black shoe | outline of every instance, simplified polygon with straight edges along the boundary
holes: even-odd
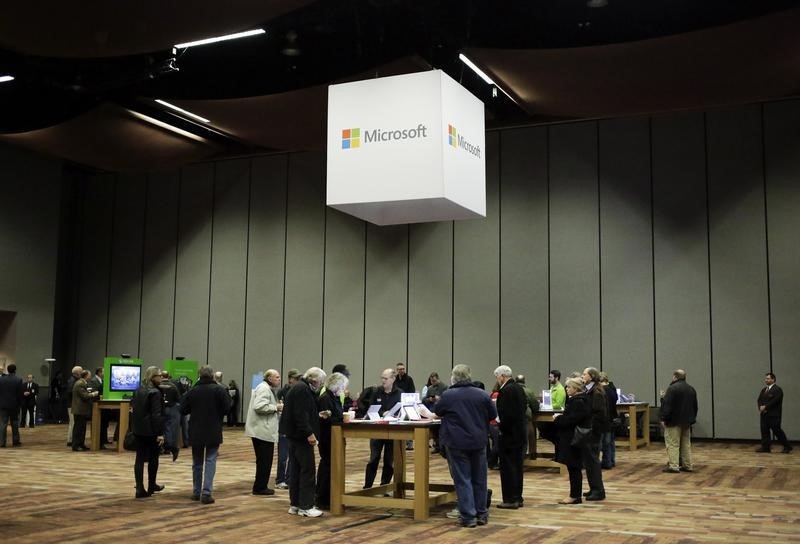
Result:
[[[256,490],[252,491],[253,496],[254,495],[262,495],[267,496],[276,494],[274,490],[269,488],[265,488],[267,489],[260,490]]]
[[[588,497],[591,493],[592,495],[591,491],[586,491],[588,492],[584,492],[583,495],[584,497]]]
[[[151,496],[151,494],[143,490],[137,490],[135,496],[135,498],[139,499],[143,498],[147,498]]]
[[[486,516],[479,516],[477,519],[477,525],[482,526],[487,525],[488,523],[488,515]]]
[[[458,521],[458,525],[462,527],[469,528],[475,528],[477,525],[477,519],[473,519],[468,521],[460,520]]]
[[[757,453],[771,453],[771,452],[770,448],[761,447],[757,449],[754,451]]]
[[[504,509],[518,509],[520,505],[516,502],[501,502],[501,503],[497,505],[497,508]]]
[[[605,494],[593,493],[592,493],[585,497],[587,501],[600,501],[606,499]]]
[[[204,504],[212,504],[216,501],[215,500],[211,495],[202,495],[200,499],[200,502]]]
[[[152,494],[158,492],[162,491],[165,487],[164,485],[154,484],[149,488],[148,493]]]
[[[173,447],[171,451],[172,455],[172,459],[174,463],[176,461],[179,455],[179,451],[180,451],[177,447]]]
[[[82,446],[79,446],[79,449],[83,451],[89,451],[90,449],[90,448],[84,445],[80,445]]]
[[[12,447],[20,447],[22,444],[19,442],[15,443],[14,444],[13,442]]]
[[[785,447],[781,452],[781,453],[788,454],[794,449],[790,446],[789,447]]]
[[[190,498],[191,498],[192,501],[199,501],[200,499],[200,495],[198,495],[192,494]]]
[[[71,447],[72,445],[72,443],[71,442],[67,442],[67,447]]]

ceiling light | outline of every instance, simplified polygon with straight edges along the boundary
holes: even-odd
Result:
[[[200,121],[204,123],[210,123],[210,120],[207,119],[188,111],[177,106],[160,99],[155,99],[155,102],[189,117]]]
[[[266,31],[260,28],[252,30],[238,33],[215,37],[189,42],[174,45],[174,48],[181,49],[224,41],[264,34]]]
[[[132,110],[128,110],[133,116],[144,121],[182,136],[203,143],[207,143],[207,140],[197,135],[174,126],[154,118]]]
[[[463,54],[459,54],[459,59],[463,62],[485,81],[486,83],[491,85],[495,85],[494,81]]]
[[[9,75],[3,75],[1,76],[0,77],[0,83],[13,81],[15,79],[13,76]]]
[[[488,75],[479,68],[468,58],[464,54],[459,54],[459,59],[470,68],[489,85],[492,85],[501,91],[511,100],[516,104],[517,102],[514,98],[499,85],[492,80]],[[493,93],[493,97],[495,96]]]

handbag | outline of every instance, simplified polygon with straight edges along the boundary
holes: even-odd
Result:
[[[124,437],[123,444],[123,449],[130,451],[135,451],[137,448],[136,437],[132,430],[129,428],[126,433]]]
[[[592,431],[592,427],[583,427],[575,425],[574,431],[572,439],[570,445],[576,447],[580,447],[588,444]]]

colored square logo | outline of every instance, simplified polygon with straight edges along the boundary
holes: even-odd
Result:
[[[342,129],[342,149],[352,149],[360,147],[360,128],[351,128],[347,129]]]
[[[455,127],[451,125],[448,125],[448,145],[454,147],[458,147],[457,135],[457,131]]]

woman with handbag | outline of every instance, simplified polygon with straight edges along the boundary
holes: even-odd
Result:
[[[136,445],[136,455],[134,467],[134,473],[136,485],[136,498],[145,498],[150,496],[155,492],[163,490],[163,486],[157,484],[156,480],[159,463],[159,451],[164,442],[164,419],[162,413],[162,395],[159,389],[161,381],[161,372],[157,367],[151,366],[146,369],[139,388],[135,392],[131,401],[132,418],[131,423]],[[145,461],[148,465],[148,487],[144,488],[143,474]]]
[[[557,432],[555,460],[566,465],[569,473],[570,489],[569,497],[561,500],[559,504],[580,504],[582,500],[582,462],[584,450],[588,447],[586,441],[591,432],[591,406],[585,392],[585,387],[581,378],[571,378],[566,381],[565,386],[567,397],[564,413],[554,415],[554,422]]]

